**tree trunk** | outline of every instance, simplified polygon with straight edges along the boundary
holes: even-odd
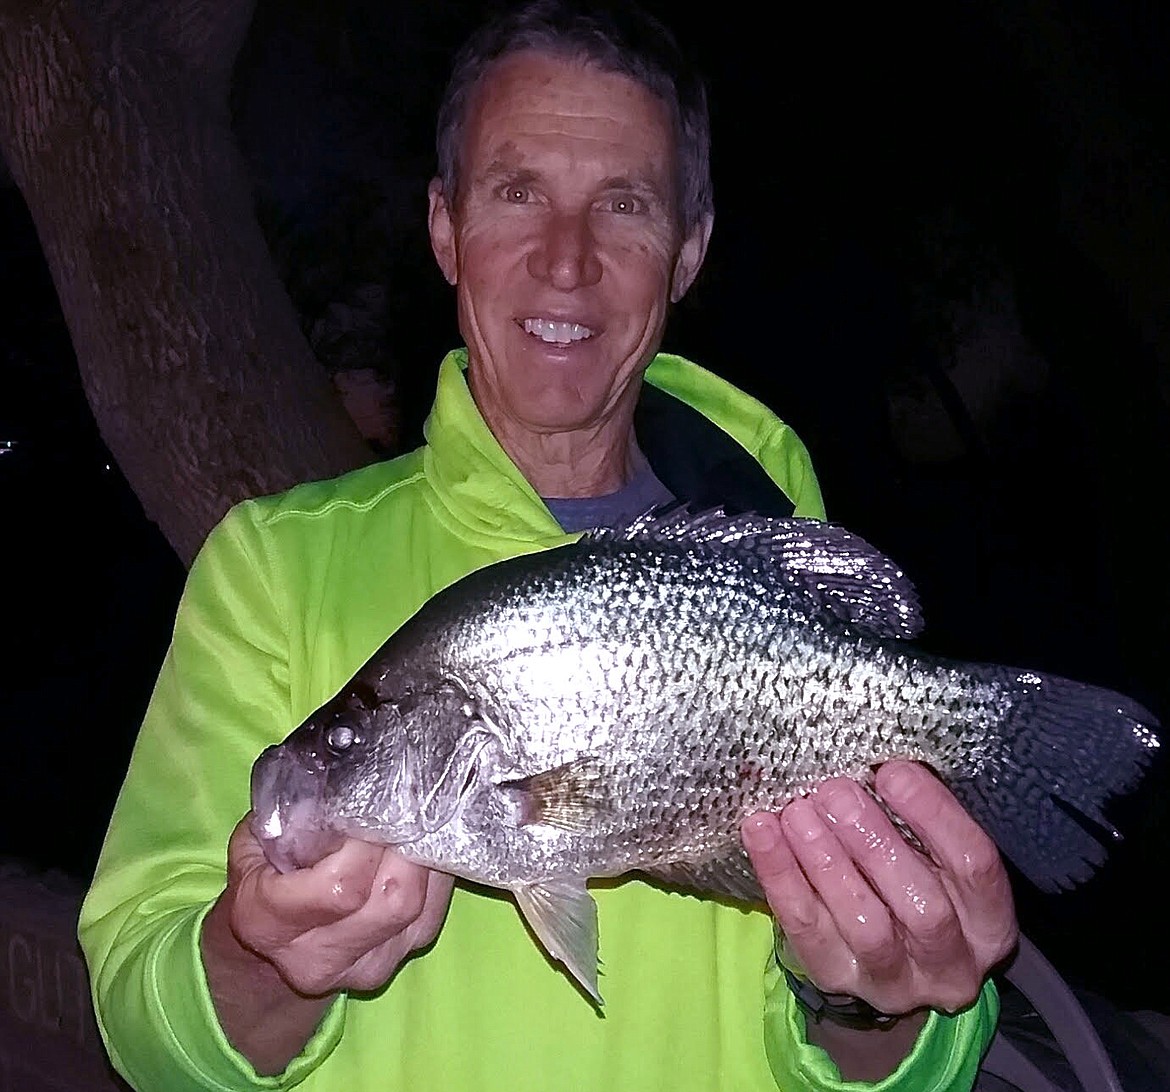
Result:
[[[185,564],[189,564],[209,530],[234,502],[361,466],[373,457],[303,337],[254,215],[246,171],[231,132],[228,99],[231,70],[252,16],[252,0],[0,0],[0,150],[32,213],[72,339],[85,391],[103,438],[138,497]]]

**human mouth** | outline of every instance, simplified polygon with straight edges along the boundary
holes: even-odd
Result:
[[[525,318],[522,324],[526,333],[533,335],[548,343],[563,344],[584,340],[593,336],[594,331],[588,327],[578,323],[540,318]]]

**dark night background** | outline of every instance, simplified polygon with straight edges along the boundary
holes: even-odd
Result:
[[[766,29],[731,10],[713,28],[657,3],[711,83],[717,218],[708,265],[665,342],[761,396],[802,434],[819,469],[830,514],[893,555],[920,585],[930,649],[1042,669],[1122,689],[1167,719],[1167,438],[1170,335],[1135,319],[1131,301],[1166,288],[1165,56],[1167,21],[1162,6],[1079,0],[1045,24],[1043,4],[1019,3],[1010,16],[956,2],[843,14],[837,7],[776,9]],[[0,623],[0,723],[5,735],[0,855],[88,877],[167,638],[184,571],[106,453],[83,398],[53,290],[18,192],[0,185],[0,564],[5,591]],[[456,340],[453,300],[434,267],[423,233],[433,117],[449,57],[481,9],[470,2],[402,8],[354,0],[324,13],[309,3],[261,3],[235,83],[238,132],[255,170],[261,216],[307,330],[320,335],[322,316],[361,312],[360,337],[314,340],[320,352],[350,352],[396,381],[403,401],[403,447],[416,443],[439,358]],[[1101,874],[1078,891],[1050,897],[1019,887],[1021,923],[1069,978],[1128,1005],[1170,1010],[1162,857],[1169,826],[1164,762],[1137,793],[1110,808],[1126,836]],[[1097,203],[1128,227],[1094,251],[1077,216]],[[1040,65],[1072,43],[1071,61]]]

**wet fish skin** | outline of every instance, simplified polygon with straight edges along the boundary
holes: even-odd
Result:
[[[811,520],[681,513],[645,518],[621,532],[591,532],[573,544],[488,566],[440,593],[383,645],[340,693],[256,763],[252,783],[257,832],[278,868],[311,863],[324,832],[341,831],[397,846],[414,861],[512,891],[543,944],[598,1000],[596,913],[585,880],[637,871],[699,892],[755,901],[762,896],[738,837],[741,818],[761,808],[775,810],[829,776],[844,774],[868,783],[874,765],[897,755],[929,763],[1025,874],[1045,889],[1081,882],[1104,858],[1104,848],[1071,813],[1077,811],[1111,832],[1100,807],[1110,796],[1131,789],[1158,745],[1155,719],[1136,703],[1110,691],[1013,668],[938,660],[907,643],[922,627],[913,585],[889,559],[839,527]]]

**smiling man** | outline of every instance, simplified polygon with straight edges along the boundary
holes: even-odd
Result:
[[[507,900],[405,861],[395,851],[348,839],[314,865],[281,875],[268,864],[245,819],[253,759],[321,704],[429,597],[476,567],[563,541],[565,532],[624,521],[659,502],[723,503],[773,514],[824,515],[806,449],[777,416],[700,367],[659,351],[668,311],[699,274],[712,224],[705,95],[662,28],[628,6],[610,13],[545,1],[507,14],[478,33],[458,57],[439,121],[439,177],[429,186],[429,230],[438,265],[455,289],[465,347],[443,361],[423,448],[395,460],[238,507],[214,531],[191,572],[173,635],[80,924],[101,1027],[115,1065],[140,1090],[406,1090],[833,1090],[850,1080],[877,1081],[886,1092],[969,1089],[994,1026],[995,994],[985,976],[1012,948],[1016,927],[1006,875],[994,847],[937,780],[915,764],[887,763],[878,788],[930,853],[909,848],[880,806],[846,779],[743,826],[744,841],[769,903],[752,911],[633,882],[597,888],[607,1013],[602,1019],[544,959]]]
[[[466,121],[458,189],[449,195],[440,179],[430,186],[430,229],[440,268],[457,290],[460,328],[467,340],[469,389],[492,432],[533,486],[545,497],[594,496],[614,492],[633,476],[638,460],[632,420],[644,371],[661,343],[669,302],[682,296],[699,270],[712,224],[709,211],[684,228],[674,179],[675,139],[669,105],[628,76],[565,57],[525,51],[500,59],[473,99]]]

